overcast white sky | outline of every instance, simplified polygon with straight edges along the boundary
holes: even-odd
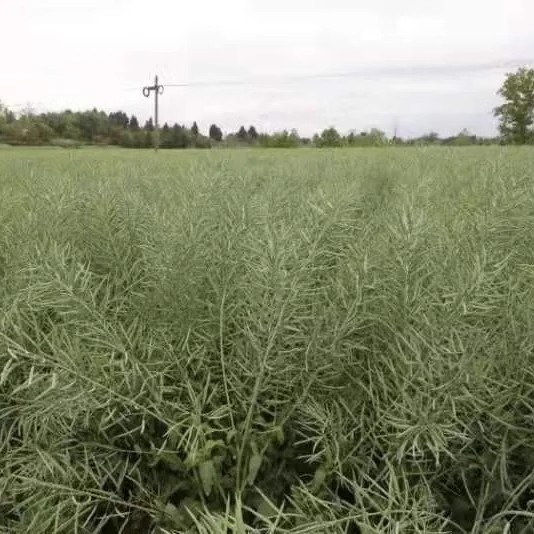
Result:
[[[499,102],[495,94],[507,68],[472,68],[479,65],[534,62],[534,0],[201,0],[0,0],[0,100],[17,110],[29,102],[38,110],[102,108],[108,111],[121,109],[144,120],[152,114],[151,102],[131,88],[148,84],[157,72],[162,83],[254,79],[267,80],[256,85],[237,86],[168,88],[161,100],[161,121],[189,123],[196,119],[204,132],[213,121],[226,131],[253,124],[262,131],[296,127],[303,135],[333,125],[344,131],[377,127],[391,133],[396,123],[401,135],[413,135],[434,129],[447,136],[465,127],[479,134],[492,134],[495,126],[490,110]],[[350,77],[281,82],[279,77],[332,73],[357,73]]]

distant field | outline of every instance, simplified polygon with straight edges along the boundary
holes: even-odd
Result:
[[[150,152],[118,150],[6,149],[0,150],[0,532],[9,533],[325,533],[534,533],[534,150],[496,147],[453,149],[243,150]]]

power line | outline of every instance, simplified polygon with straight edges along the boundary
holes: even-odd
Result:
[[[388,77],[441,76],[465,73],[473,73],[511,68],[515,68],[534,63],[534,59],[518,59],[512,60],[450,65],[406,65],[382,67],[378,66],[373,66],[351,71],[326,73],[316,73],[296,75],[286,75],[270,77],[245,78],[239,79],[213,80],[165,83],[163,87],[188,88],[264,85],[280,84],[337,79],[376,77]],[[138,90],[140,87],[131,87],[126,90]]]
[[[278,83],[303,82],[317,80],[352,78],[391,76],[407,76],[422,75],[439,76],[466,73],[473,73],[499,69],[515,68],[533,63],[533,60],[512,60],[465,64],[449,65],[431,65],[380,67],[369,67],[355,71],[332,73],[323,73],[280,76],[276,78],[256,78],[228,80],[168,83],[159,85],[157,74],[153,86],[146,86],[142,88],[142,96],[149,97],[154,91],[155,118],[154,147],[157,152],[159,142],[158,127],[158,97],[162,94],[165,87],[185,88],[194,87],[206,87],[239,86]],[[397,137],[398,124],[396,119],[394,127],[394,137]]]

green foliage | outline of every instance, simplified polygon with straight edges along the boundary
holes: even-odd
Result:
[[[243,126],[236,133],[228,135],[225,140],[226,146],[257,146],[265,148],[298,148],[301,144],[301,140],[297,131],[293,128],[291,131],[285,130],[279,132],[275,132],[271,134],[263,133],[258,133],[254,126],[250,126],[248,132]]]
[[[532,301],[533,297],[533,154],[520,148],[396,149],[378,150],[294,151],[265,152],[237,151],[154,155],[135,151],[4,150],[0,167],[0,531],[15,534],[98,533],[348,533],[448,533],[531,532],[534,526],[530,505],[534,490],[532,424],[534,397]]]
[[[250,140],[254,142],[254,141],[258,139],[259,135],[255,127],[251,125],[248,130],[247,135]]]
[[[3,129],[5,126],[7,122],[6,115],[7,111],[5,107],[3,105],[1,101],[0,102],[0,134],[4,133],[3,132]]]
[[[363,147],[376,147],[385,146],[387,143],[387,139],[385,133],[380,130],[374,128],[367,132],[362,132],[357,135],[352,132],[348,135],[346,139],[346,143],[348,146]]]
[[[114,112],[110,113],[108,117],[109,123],[114,126],[124,129],[128,128],[130,120],[127,114],[121,111],[117,111],[119,112]]]
[[[209,133],[209,138],[214,141],[217,142],[221,142],[223,138],[223,134],[221,129],[217,126],[217,125],[213,124],[210,126]]]
[[[12,112],[4,108],[0,108],[0,140],[11,144],[28,145],[57,144],[57,139],[69,139],[81,144],[117,145],[129,148],[144,148],[153,146],[154,121],[150,117],[141,129],[138,120],[133,114],[130,118],[124,111],[112,112],[108,114],[95,109],[83,112],[73,112],[69,110],[58,113],[45,113],[37,115],[30,109],[17,120]],[[375,128],[357,133],[352,131],[346,136],[341,135],[335,128],[327,128],[320,135],[316,134],[311,138],[301,138],[295,129],[271,133],[260,132],[252,125],[247,129],[242,125],[237,132],[224,136],[221,129],[213,123],[209,129],[209,137],[202,135],[195,121],[190,128],[177,124],[171,128],[166,122],[160,134],[160,144],[162,148],[211,148],[212,143],[227,147],[240,146],[275,148],[294,148],[312,145],[316,147],[384,147],[391,144],[442,145],[465,146],[475,144],[498,144],[499,139],[480,138],[463,131],[457,136],[441,139],[437,133],[431,133],[416,139],[388,139],[385,133]]]
[[[463,129],[460,133],[453,137],[449,138],[443,140],[443,144],[447,145],[456,146],[467,146],[477,144],[477,140],[476,136],[472,135],[467,129]]]
[[[521,68],[515,73],[508,73],[504,82],[498,93],[506,102],[495,109],[494,113],[500,120],[500,132],[506,142],[516,144],[524,144],[534,142],[534,69],[530,68]]]
[[[411,144],[420,145],[437,145],[441,143],[441,140],[438,133],[432,131],[420,137],[411,140]]]
[[[241,141],[241,142],[245,142],[248,140],[248,136],[247,131],[244,126],[241,126],[236,134],[237,139]]]
[[[300,144],[300,139],[297,131],[293,130],[289,132],[285,130],[281,132],[276,132],[270,135],[262,134],[258,136],[259,144],[264,147],[271,148],[297,148]]]
[[[190,135],[186,128],[175,123],[172,128],[169,139],[168,144],[169,147],[184,148],[188,147],[191,143]],[[167,146],[165,142],[163,146]]]
[[[136,131],[140,129],[139,123],[137,117],[134,115],[132,115],[129,122],[129,127],[132,131]]]
[[[36,119],[25,118],[18,121],[10,123],[5,125],[2,130],[4,134],[11,143],[15,145],[37,145],[49,143],[54,136],[53,130],[43,121]]]
[[[14,122],[15,121],[15,117],[14,113],[5,106],[3,105],[1,101],[0,102],[0,134],[3,134],[2,129],[6,126]]]
[[[315,145],[320,148],[327,147],[340,147],[344,145],[343,140],[341,136],[335,128],[331,127],[322,131],[320,136],[317,137],[315,141]]]
[[[150,117],[145,123],[143,130],[151,132],[155,130],[154,123],[152,117]]]
[[[31,113],[24,114],[17,120],[8,111],[3,114],[5,120],[0,120],[0,133],[9,144],[26,145],[58,144],[58,140],[70,140],[78,144],[106,144],[119,145],[127,147],[151,147],[153,126],[152,120],[147,121],[145,129],[141,130],[137,119],[134,115],[130,119],[127,114],[121,111],[108,114],[95,109],[90,111],[80,112],[72,112],[68,110],[60,113],[45,113],[38,115]]]

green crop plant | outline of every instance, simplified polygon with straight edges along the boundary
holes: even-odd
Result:
[[[534,531],[534,313],[534,153],[527,148],[401,148],[309,151],[240,150],[160,152],[108,150],[5,149],[0,152],[0,532],[10,533],[329,533],[528,533]]]

